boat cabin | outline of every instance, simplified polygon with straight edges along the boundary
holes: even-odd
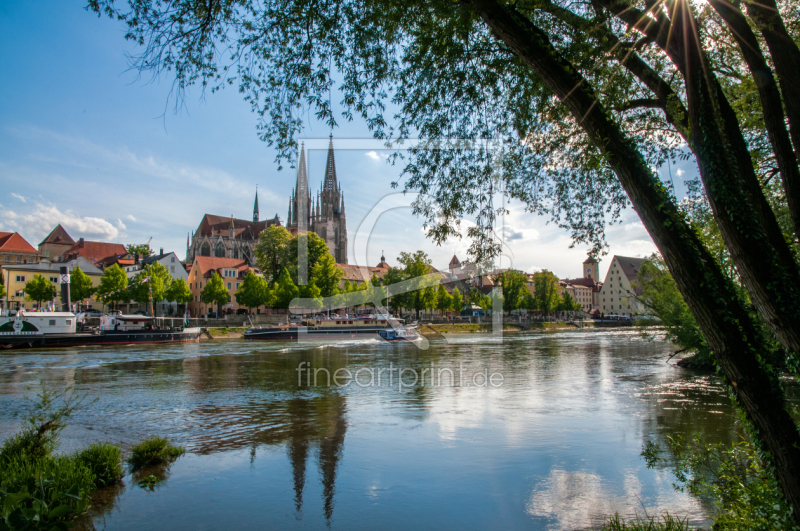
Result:
[[[152,317],[137,315],[127,315],[116,314],[112,315],[104,315],[100,317],[100,330],[138,331],[151,327],[153,321]]]
[[[74,314],[70,312],[30,312],[20,311],[14,316],[0,317],[0,334],[8,335],[15,334],[52,334],[75,333],[76,329],[76,318]]]

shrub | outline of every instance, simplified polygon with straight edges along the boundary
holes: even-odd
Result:
[[[120,448],[110,443],[96,443],[77,453],[75,457],[76,461],[82,464],[94,474],[96,486],[108,486],[116,483],[123,477],[124,473]]]
[[[608,521],[603,527],[603,531],[691,531],[688,522],[688,518],[682,520],[667,513],[663,513],[659,520],[654,517],[646,518],[637,518],[632,522],[626,522],[617,514]]]
[[[171,445],[167,439],[158,437],[154,437],[141,442],[132,448],[132,454],[127,461],[134,471],[141,468],[166,462],[176,459],[185,453],[184,448]]]
[[[755,446],[749,440],[743,440],[730,446],[719,444],[707,444],[698,436],[688,442],[679,436],[671,436],[667,441],[673,461],[671,465],[678,483],[674,487],[680,491],[688,490],[691,494],[713,500],[715,507],[713,518],[715,531],[740,531],[751,530],[800,531],[792,519],[792,508],[783,497],[782,492],[770,469],[764,465]],[[660,458],[659,446],[649,442],[642,453],[650,469],[667,460]]]
[[[36,461],[23,457],[12,458],[3,463],[0,473],[2,480],[0,496],[3,500],[3,518],[37,519],[41,522],[67,519],[82,513],[88,508],[92,491],[95,487],[95,476],[87,467],[68,456],[57,456]],[[25,526],[11,525],[13,529]],[[41,528],[49,529],[50,525]]]

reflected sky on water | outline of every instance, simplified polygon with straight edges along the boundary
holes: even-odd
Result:
[[[664,361],[675,348],[662,342],[647,342],[630,330],[505,335],[502,342],[486,335],[463,335],[432,341],[427,351],[408,344],[388,344],[375,341],[309,344],[230,341],[165,346],[139,346],[3,353],[0,357],[0,438],[15,432],[28,406],[25,400],[42,380],[53,386],[72,386],[96,401],[77,413],[62,439],[65,452],[102,439],[128,447],[149,435],[167,436],[190,452],[162,473],[166,479],[152,491],[141,489],[129,475],[123,487],[101,493],[88,518],[99,529],[130,529],[311,528],[474,528],[579,529],[599,526],[609,514],[657,514],[660,509],[687,516],[696,524],[706,524],[707,511],[699,501],[673,490],[669,470],[648,470],[639,455],[645,440],[664,441],[666,435],[702,433],[709,441],[733,441],[738,437],[729,399],[716,376],[682,369]],[[324,375],[360,371],[362,384],[381,368],[384,376],[379,385],[328,385]],[[317,385],[306,385],[308,373],[298,372],[298,366],[310,368],[318,375]],[[502,385],[481,384],[491,374],[502,375]],[[428,369],[425,385],[411,377]],[[402,386],[397,382],[397,371],[405,371]],[[396,372],[391,384],[386,378],[391,368]]]

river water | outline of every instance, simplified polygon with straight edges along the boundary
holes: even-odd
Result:
[[[54,388],[71,387],[88,398],[63,434],[61,451],[68,452],[96,441],[108,441],[128,447],[149,436],[165,436],[186,448],[188,453],[169,467],[152,472],[164,480],[152,490],[139,487],[129,474],[122,486],[101,492],[82,526],[100,529],[321,529],[415,529],[466,528],[586,529],[600,527],[608,515],[656,515],[662,510],[688,516],[694,525],[708,525],[708,508],[701,501],[674,490],[670,470],[648,470],[639,454],[645,441],[664,442],[667,435],[700,433],[710,441],[732,441],[738,437],[731,404],[717,376],[683,369],[664,361],[675,348],[663,342],[642,340],[634,331],[574,331],[557,333],[489,335],[466,334],[431,341],[426,351],[412,344],[371,341],[311,344],[229,341],[165,346],[139,346],[3,353],[0,357],[0,440],[17,430],[41,381]]]

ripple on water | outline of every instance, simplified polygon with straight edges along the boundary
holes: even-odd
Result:
[[[335,527],[434,527],[567,529],[590,528],[615,512],[631,515],[646,507],[651,514],[665,508],[702,525],[706,513],[702,503],[672,489],[672,479],[665,470],[648,470],[639,456],[644,441],[664,442],[667,435],[701,433],[711,441],[733,440],[736,434],[732,409],[719,379],[663,363],[675,349],[666,343],[643,341],[636,331],[569,332],[492,335],[464,334],[430,341],[426,351],[411,344],[387,344],[378,340],[312,343],[231,341],[157,347],[143,346],[4,353],[0,358],[0,437],[15,431],[27,406],[24,398],[40,379],[55,387],[70,386],[98,401],[77,412],[62,441],[65,452],[100,439],[129,446],[149,435],[167,436],[191,452],[172,466],[166,481],[153,493],[137,488],[130,477],[91,518],[108,529],[132,529],[158,522],[162,528]],[[384,380],[366,385],[334,385],[322,377],[341,371],[365,374],[383,369]],[[398,383],[399,370],[421,371],[429,367],[441,372],[442,379],[422,381]],[[479,385],[474,376],[502,374],[501,386]],[[307,385],[299,364],[317,371],[318,385]],[[384,379],[390,369],[396,372],[391,380]]]

